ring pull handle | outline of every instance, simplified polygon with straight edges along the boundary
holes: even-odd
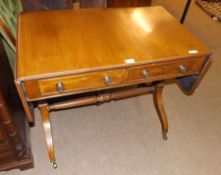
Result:
[[[65,90],[64,85],[62,82],[58,82],[57,84],[56,82],[56,88],[57,92],[61,93]]]
[[[147,70],[143,70],[142,73],[142,74],[144,78],[148,78],[150,75],[150,74]]]
[[[179,65],[179,71],[182,73],[186,73],[187,71],[187,67],[184,65]]]
[[[107,85],[110,85],[112,83],[111,76],[110,78],[107,74],[105,77],[104,75],[103,81],[104,79],[104,83]]]

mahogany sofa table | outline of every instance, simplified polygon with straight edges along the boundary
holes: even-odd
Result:
[[[165,139],[168,131],[168,123],[162,100],[162,93],[164,81],[170,79],[176,79],[182,89],[189,93],[193,92],[197,85],[210,60],[211,52],[162,7],[145,7],[143,8],[91,9],[81,10],[71,10],[21,13],[18,21],[16,76],[16,85],[28,117],[29,122],[34,122],[33,104],[37,105],[41,113],[49,157],[54,167],[57,167],[56,162],[52,138],[51,126],[49,116],[50,111],[57,110],[86,105],[111,101],[152,92],[154,96],[154,102],[161,122],[163,135]]]

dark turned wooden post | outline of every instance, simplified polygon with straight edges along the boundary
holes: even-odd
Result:
[[[17,92],[14,84],[14,80],[13,76],[5,50],[3,44],[1,37],[0,39],[0,97],[0,170],[9,170],[14,168],[18,168],[22,170],[33,167],[32,155],[31,155],[28,136],[28,130],[29,126],[28,126],[26,117]]]

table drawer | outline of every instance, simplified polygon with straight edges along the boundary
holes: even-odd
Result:
[[[188,59],[181,60],[167,63],[163,65],[164,69],[164,74],[168,76],[168,75],[181,76],[185,75],[186,74],[195,73],[199,73],[201,67],[205,60],[205,58],[201,57],[200,58],[196,58]]]
[[[128,78],[127,81],[129,82],[133,81],[137,82],[142,81],[151,81],[163,79],[173,78],[190,74],[194,74],[199,72],[203,63],[204,63],[205,59],[204,57],[201,57],[197,58],[191,58],[173,61],[161,63],[156,63],[145,65],[133,67],[129,68]]]
[[[145,65],[134,66],[127,68],[117,69],[106,71],[102,71],[90,73],[85,73],[73,75],[63,76],[58,77],[54,78],[49,78],[34,80],[25,81],[25,85],[26,93],[29,99],[29,100],[33,100],[47,97],[58,96],[65,94],[75,93],[93,90],[97,90],[106,88],[110,87],[115,87],[119,85],[123,85],[139,83],[150,81],[162,80],[165,79],[174,78],[197,73],[200,71],[201,67],[205,60],[205,57],[199,57],[197,58],[189,58],[172,61],[165,62],[161,63],[153,63]]]
[[[161,75],[163,75],[163,66],[158,64],[152,64],[150,65],[138,66],[130,68],[129,67],[128,78],[127,80],[130,81],[139,81],[146,80],[148,78],[153,77],[157,77]]]
[[[126,70],[124,69],[115,69],[117,70],[106,71],[102,71],[93,73],[89,73],[79,74],[67,76],[63,76],[55,78],[36,80],[26,81],[25,84],[26,89],[29,99],[34,99],[43,97],[56,95],[75,92],[79,91],[83,91],[97,89],[114,86],[122,83],[126,75]]]

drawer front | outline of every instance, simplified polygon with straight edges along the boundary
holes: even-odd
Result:
[[[176,61],[163,65],[164,69],[164,74],[167,75],[184,76],[182,75],[193,73],[198,73],[200,71],[201,67],[202,66],[198,66],[199,63],[203,63],[204,59],[200,58],[197,58],[193,59],[188,59],[177,61]]]
[[[138,66],[130,68],[129,67],[128,79],[126,80],[131,81],[140,81],[148,79],[153,77],[157,77],[156,78],[163,75],[164,71],[163,70],[163,66],[158,64],[152,64],[150,65]]]
[[[127,81],[130,82],[136,82],[151,81],[165,79],[173,78],[187,75],[191,74],[195,74],[199,72],[205,60],[205,58],[204,57],[200,57],[198,58],[184,59],[176,61],[172,61],[163,63],[158,63],[140,66],[129,68],[128,78]]]
[[[118,69],[107,71],[103,71],[65,76],[54,78],[43,79],[26,81],[25,84],[26,92],[29,100],[33,100],[41,98],[45,98],[55,96],[60,96],[64,94],[76,93],[85,92],[92,90],[96,90],[108,88],[130,84],[136,84],[144,82],[149,82],[159,80],[169,79],[199,73],[200,70],[205,60],[205,57],[201,57],[197,58],[190,58],[158,63],[153,63],[145,65],[133,66],[126,68]]]
[[[55,78],[37,80],[29,81],[25,82],[26,91],[29,98],[30,99],[34,99],[48,96],[59,95],[67,93],[71,93],[79,91],[84,91],[96,89],[112,87],[122,83],[125,78],[126,74],[126,70],[124,69],[119,69],[121,70],[103,71],[102,71],[94,73],[88,73],[73,75]]]

